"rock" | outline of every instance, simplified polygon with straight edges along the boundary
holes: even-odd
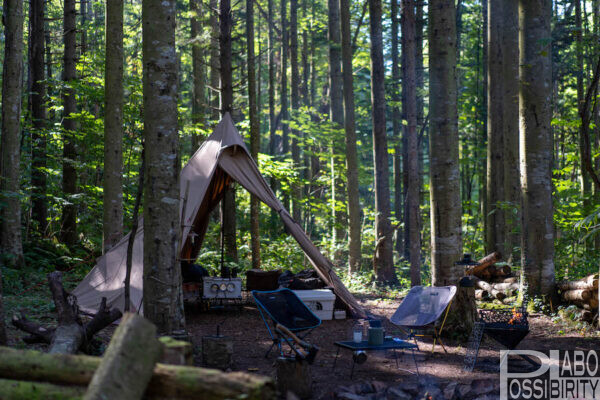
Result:
[[[464,398],[471,390],[471,385],[469,384],[461,384],[457,386],[457,393],[460,398]]]
[[[399,386],[402,390],[410,393],[414,395],[415,394],[419,393],[419,386],[418,382],[412,381],[408,381]]]
[[[384,392],[387,390],[388,386],[389,385],[385,383],[380,381],[372,381],[371,384],[372,387],[374,392],[378,393],[383,391]]]
[[[412,399],[412,395],[405,391],[399,388],[395,387],[392,387],[387,390],[387,398],[390,400],[410,400]]]
[[[372,385],[368,383],[360,383],[358,384],[354,385],[350,388],[354,389],[351,392],[362,395],[367,394],[374,393],[375,391]]]
[[[471,387],[472,391],[474,395],[479,395],[488,393],[493,391],[495,387],[494,382],[490,380],[484,379],[477,379],[472,382]]]
[[[452,382],[447,385],[443,391],[444,398],[447,400],[451,400],[454,396],[458,385],[458,382]]]
[[[355,394],[353,393],[346,392],[342,393],[338,393],[336,396],[337,399],[344,400],[365,400],[365,397],[360,395]]]

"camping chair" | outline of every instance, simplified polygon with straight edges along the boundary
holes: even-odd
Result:
[[[265,358],[268,357],[273,347],[277,346],[283,357],[282,343],[287,343],[294,352],[299,353],[293,341],[289,334],[286,330],[303,339],[315,328],[321,324],[321,320],[312,312],[292,290],[288,289],[281,289],[272,291],[251,291],[261,316],[266,326],[273,343],[265,355]],[[272,326],[271,328],[265,316],[271,320]],[[298,335],[299,332],[305,332],[303,336]]]
[[[432,353],[435,351],[436,340],[441,344],[445,352],[447,352],[441,338],[441,336],[451,303],[456,293],[456,286],[432,287],[415,286],[411,289],[398,308],[390,320],[393,324],[409,331],[409,338],[413,338],[417,346],[416,337],[431,337],[434,339]],[[424,331],[433,327],[433,334],[415,333],[415,331]],[[435,322],[444,314],[441,326],[437,327]]]

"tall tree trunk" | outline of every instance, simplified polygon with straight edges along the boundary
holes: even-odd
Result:
[[[340,25],[340,7],[339,0],[328,0],[328,29],[329,51],[329,75],[330,119],[337,127],[341,128],[344,124],[343,85],[341,66],[341,48]],[[334,246],[342,241],[346,232],[346,213],[341,206],[344,202],[345,198],[345,190],[344,185],[339,173],[336,158],[338,151],[337,139],[335,136],[332,140],[331,154],[332,174],[332,196],[331,203],[333,220],[332,243]],[[340,254],[337,251],[334,258],[339,259]]]
[[[503,49],[504,61],[503,82],[504,86],[503,105],[504,118],[503,116],[504,160],[504,172],[505,198],[510,204],[511,208],[516,209],[516,213],[506,212],[506,232],[505,236],[507,245],[505,258],[515,260],[519,258],[519,252],[514,249],[520,248],[520,228],[519,230],[521,201],[519,157],[519,126],[517,117],[519,108],[518,80],[519,76],[518,15],[518,0],[504,0],[503,5]]]
[[[519,0],[519,23],[520,27],[519,44],[520,83],[519,87],[520,103],[520,120],[521,176],[523,209],[522,228],[522,260],[525,282],[532,295],[551,295],[554,291],[554,241],[552,191],[552,143],[551,120],[551,45],[548,41],[551,37],[551,2],[547,0]]]
[[[21,208],[19,192],[20,188],[21,110],[22,81],[23,71],[23,25],[24,17],[22,0],[4,0],[3,18],[5,38],[2,83],[2,120],[0,164],[0,199],[3,203],[0,226],[0,263],[17,268],[24,264],[21,234]]]
[[[40,233],[44,236],[47,226],[47,212],[46,193],[47,183],[45,171],[46,165],[46,109],[45,102],[46,92],[44,56],[45,51],[44,6],[44,0],[30,0],[30,47],[31,51],[30,66],[32,81],[31,103],[33,128],[32,133],[32,162],[31,183],[33,187],[32,200],[32,219],[37,222]]]
[[[488,93],[488,69],[487,65],[488,53],[488,42],[487,38],[488,26],[488,0],[483,0],[482,3],[482,41],[483,45],[482,52],[482,63],[483,77],[481,98],[482,98],[480,113],[482,114],[481,119],[483,124],[481,134],[482,144],[487,147],[487,134],[488,124],[487,115]],[[481,157],[481,163],[479,167],[480,171],[480,178],[479,197],[481,205],[481,222],[483,226],[484,240],[488,230],[487,217],[489,207],[487,203],[487,157]]]
[[[281,48],[281,67],[280,71],[281,87],[280,100],[281,106],[282,134],[282,153],[285,157],[289,151],[289,126],[287,122],[289,119],[287,70],[288,65],[289,37],[287,15],[287,0],[281,0],[281,35],[282,39]],[[289,196],[284,195],[284,206],[289,208]]]
[[[62,121],[63,135],[63,163],[62,190],[67,202],[63,207],[61,221],[61,240],[68,245],[74,245],[77,240],[77,205],[73,203],[77,188],[77,173],[75,165],[77,155],[74,135],[77,129],[77,123],[73,116],[77,112],[76,95],[72,85],[77,77],[76,72],[76,0],[64,0],[63,38],[64,43],[63,66],[63,80],[66,86],[63,90],[63,117]]]
[[[177,91],[177,57],[175,44],[176,0],[150,0],[142,3],[143,66],[144,120],[145,154],[144,215],[144,262],[143,297],[144,315],[156,325],[159,332],[169,334],[185,328],[181,282],[181,272],[178,257],[180,227],[179,207],[180,201],[179,178]]]
[[[258,155],[260,148],[260,128],[259,111],[257,101],[257,89],[255,65],[256,61],[254,49],[254,0],[246,0],[246,24],[247,58],[248,88],[249,106],[250,128],[250,149],[251,155],[256,162],[258,162]],[[259,216],[260,206],[259,199],[253,195],[251,197],[250,211],[252,266],[254,268],[260,268],[261,263],[260,258],[260,245]]]
[[[192,121],[196,129],[205,127],[205,108],[204,106],[206,94],[206,73],[204,51],[201,45],[203,30],[201,16],[202,15],[201,4],[199,0],[190,0],[190,7],[192,14],[190,19],[192,43],[192,78],[193,82],[192,101]],[[191,154],[193,155],[199,147],[201,139],[198,134],[194,131],[192,138]]]
[[[219,0],[210,0],[209,4],[210,14],[211,37],[210,44],[210,103],[212,111],[211,115],[213,124],[217,123],[220,115],[219,108],[220,89],[219,52],[219,41],[220,31],[218,13]]]
[[[123,60],[123,0],[114,0],[106,3],[106,45],[105,68],[105,112],[104,135],[104,215],[103,219],[104,237],[104,252],[106,252],[120,240],[123,234],[123,191],[122,187],[123,161],[122,143],[123,139]]]
[[[290,53],[291,75],[291,108],[294,119],[300,108],[300,97],[299,93],[300,87],[300,75],[298,61],[298,23],[297,18],[298,0],[290,0]],[[298,223],[301,219],[301,209],[300,204],[302,196],[302,189],[300,183],[294,183],[292,186],[292,216]],[[298,130],[294,130],[291,145],[292,159],[295,171],[301,171],[302,169],[300,162],[300,150],[298,136],[302,134]]]
[[[369,0],[371,47],[371,90],[373,129],[373,151],[375,182],[375,195],[376,217],[375,221],[376,237],[374,264],[376,280],[381,284],[397,284],[397,279],[393,262],[393,234],[390,219],[390,203],[389,180],[388,151],[386,133],[386,108],[384,78],[382,23],[382,0]]]
[[[400,19],[398,7],[399,0],[391,0],[391,50],[392,72],[391,98],[393,103],[391,107],[392,109],[392,132],[394,147],[393,163],[394,185],[394,211],[396,220],[401,221],[405,220],[403,204],[403,199],[405,198],[404,185],[406,181],[404,178],[406,156],[404,142],[402,135],[402,122],[403,118],[399,105],[401,99],[400,94],[400,89],[401,73],[399,61],[399,31]],[[401,257],[405,254],[405,246],[408,240],[406,234],[407,224],[405,224],[404,229],[397,228],[396,233],[395,249]],[[405,107],[404,100],[401,106]]]
[[[6,346],[7,344],[7,338],[5,322],[4,315],[3,299],[2,282],[2,274],[0,269],[0,346]]]
[[[349,250],[348,269],[351,273],[359,270],[361,263],[361,225],[359,195],[358,164],[354,101],[353,74],[352,61],[353,51],[351,45],[350,0],[339,0],[341,29],[342,57],[343,91],[346,162],[346,170],[349,228]]]
[[[275,41],[273,25],[273,0],[268,0],[268,95],[269,117],[269,151],[271,155],[275,155],[276,151],[276,133],[275,110],[275,89],[276,81],[274,40]]]
[[[233,23],[230,0],[220,0],[220,8],[219,17],[220,29],[219,42],[220,56],[219,60],[221,85],[220,108],[222,115],[232,112],[233,106],[232,58],[232,43],[231,34]],[[226,191],[223,199],[221,202],[221,220],[223,232],[223,237],[225,253],[229,261],[237,262],[236,221],[236,211],[235,188],[229,187]],[[222,266],[222,275],[228,275],[229,271],[227,267]]]
[[[488,130],[487,151],[487,202],[489,209],[487,214],[486,249],[486,253],[497,251],[506,256],[505,245],[505,213],[503,203],[505,199],[504,188],[504,157],[503,122],[504,114],[503,110],[504,102],[503,98],[504,92],[503,80],[504,76],[504,61],[502,40],[503,28],[503,0],[488,0],[488,74],[489,80],[488,84],[487,125]]]
[[[455,8],[453,0],[431,0],[429,4],[429,27],[430,113],[430,162],[431,242],[432,282],[433,286],[457,285],[464,273],[463,267],[454,264],[460,259],[462,251],[462,237],[460,183],[457,116],[456,44]],[[476,313],[472,299],[461,290],[453,303],[451,319],[452,324],[457,331],[470,332]]]
[[[408,227],[408,236],[411,286],[421,285],[420,266],[420,253],[421,247],[420,234],[419,181],[417,123],[416,78],[416,54],[415,41],[416,31],[415,0],[402,0],[402,47],[404,63],[402,67],[403,73],[403,97],[405,105],[407,124],[403,127],[407,146],[406,153],[408,157],[407,164],[407,179],[405,214],[405,223]]]

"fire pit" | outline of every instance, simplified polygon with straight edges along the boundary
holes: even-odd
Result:
[[[515,349],[518,344],[522,341],[529,332],[529,326],[527,318],[527,313],[523,308],[519,309],[514,308],[511,310],[479,310],[480,321],[484,323],[483,332],[492,338],[502,345],[511,350]]]

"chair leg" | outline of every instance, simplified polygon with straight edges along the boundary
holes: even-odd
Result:
[[[448,351],[447,351],[441,338],[442,337],[438,335],[438,338],[439,342],[443,349],[446,354],[448,354]]]
[[[434,335],[433,340],[432,355],[435,351],[436,341],[438,337],[437,331],[435,327],[434,328]]]

